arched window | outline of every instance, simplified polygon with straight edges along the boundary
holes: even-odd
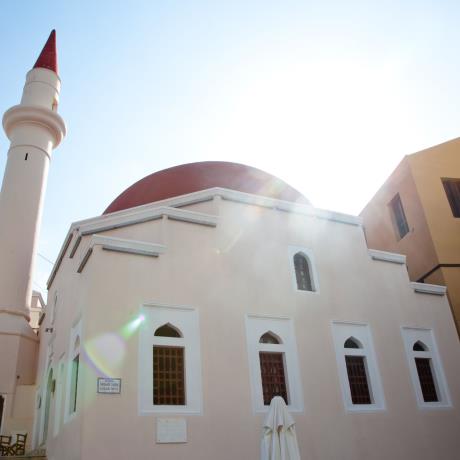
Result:
[[[183,336],[182,335],[178,329],[173,326],[169,323],[166,324],[162,326],[161,326],[155,331],[154,336],[161,337],[169,337],[180,338]]]
[[[415,396],[419,407],[452,407],[448,386],[438,351],[433,330],[417,327],[403,327],[401,332],[404,342],[409,369],[415,392]]]
[[[369,327],[368,324],[334,321],[332,325],[340,380],[346,408],[351,411],[359,411],[380,410],[384,409],[384,399],[382,387],[379,375]]]
[[[167,343],[159,343],[153,345],[153,405],[185,405],[185,374],[184,351],[184,343],[183,336],[178,328],[169,323],[166,323],[155,330],[154,337],[158,337],[159,340],[168,341]]]
[[[139,315],[142,319],[139,328],[139,361],[143,365],[138,367],[138,377],[137,381],[140,413],[145,414],[159,413],[164,414],[197,414],[202,412],[202,396],[200,338],[200,324],[198,310],[189,306],[159,305],[152,303],[142,305]]]
[[[0,396],[0,433],[2,428],[3,411],[5,398],[1,395]]]
[[[344,344],[344,348],[358,349],[363,347],[362,346],[358,340],[352,337],[351,337],[347,339]]]
[[[264,405],[270,405],[271,401],[274,396],[282,396],[287,405],[288,403],[287,390],[285,374],[285,356],[284,351],[280,346],[282,343],[281,339],[271,331],[267,331],[259,338],[259,344],[268,345],[268,347],[259,351],[259,358],[261,374],[262,388]]]
[[[282,343],[279,337],[278,337],[273,333],[269,331],[269,332],[264,333],[260,338],[259,343],[270,344],[278,344]]]
[[[79,365],[80,345],[80,338],[81,337],[77,336],[74,343],[73,351],[74,355],[71,363],[70,396],[69,413],[72,414],[76,412],[77,408],[78,384]]]
[[[439,400],[432,368],[432,360],[429,352],[429,348],[421,341],[416,341],[413,346],[412,349],[414,353],[414,358],[418,377],[424,402],[438,402]]]
[[[310,291],[314,291],[312,282],[310,269],[309,262],[306,256],[299,252],[294,255],[294,264],[297,286],[297,290]]]
[[[423,352],[425,351],[429,351],[428,347],[422,342],[421,341],[417,341],[413,346],[413,351]]]

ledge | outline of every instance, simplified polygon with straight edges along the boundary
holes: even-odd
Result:
[[[138,255],[154,257],[158,257],[160,254],[165,252],[166,248],[164,245],[140,241],[104,236],[93,235],[82,258],[76,273],[81,273],[93,252],[93,248],[96,246],[101,246],[103,250],[126,253],[134,255]]]
[[[417,294],[418,293],[428,294],[442,296],[446,294],[447,288],[444,286],[429,284],[425,283],[411,282],[411,286]]]
[[[373,260],[376,260],[388,262],[402,265],[406,263],[406,256],[401,254],[394,253],[383,251],[371,249],[369,249],[369,254]]]
[[[9,139],[11,140],[12,132],[16,125],[22,123],[35,123],[45,126],[51,133],[54,139],[53,148],[56,148],[60,143],[66,134],[66,126],[61,116],[49,109],[36,105],[38,106],[15,105],[5,112],[3,119],[3,127]]]

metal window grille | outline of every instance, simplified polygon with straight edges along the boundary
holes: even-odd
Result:
[[[169,347],[153,346],[153,403],[156,405],[185,405],[185,383],[184,360],[184,349],[181,347]]]
[[[405,214],[399,194],[398,194],[391,200],[390,204],[393,214],[395,224],[398,232],[399,238],[403,238],[409,231],[407,220]]]
[[[372,404],[367,378],[365,364],[363,356],[345,356],[347,371],[351,394],[352,402],[354,404]]]
[[[0,397],[0,431],[2,427],[3,412],[4,402],[5,400],[3,396],[1,394]]]
[[[443,185],[454,217],[460,217],[460,179],[442,179]]]
[[[264,405],[269,405],[274,396],[282,396],[287,405],[288,403],[287,392],[284,369],[283,353],[261,352],[259,353],[263,394]]]
[[[301,254],[298,253],[294,255],[294,263],[297,285],[298,290],[313,291],[310,273],[307,258]]]
[[[71,373],[71,386],[70,409],[70,414],[76,412],[77,406],[78,385],[79,363],[79,354],[75,356],[72,362]]]
[[[422,392],[423,398],[425,402],[435,402],[439,401],[436,390],[436,386],[434,380],[432,372],[430,358],[415,358],[415,361],[418,375]]]

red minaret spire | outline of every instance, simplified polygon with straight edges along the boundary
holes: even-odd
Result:
[[[57,75],[58,71],[57,60],[56,37],[56,33],[54,29],[53,29],[34,66],[34,68],[45,68],[54,71]]]

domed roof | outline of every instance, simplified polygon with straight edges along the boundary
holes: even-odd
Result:
[[[228,162],[209,161],[185,164],[159,171],[143,178],[128,188],[115,199],[103,213],[106,214],[170,198],[215,187],[225,188],[272,198],[304,204],[309,204],[308,200],[296,190],[280,179],[256,168],[240,164]]]

